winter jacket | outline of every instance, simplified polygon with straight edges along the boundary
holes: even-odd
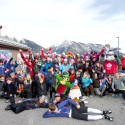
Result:
[[[70,103],[75,106],[77,106],[77,103],[69,99],[68,99],[64,101],[58,104],[57,103],[58,112],[50,112],[49,110],[44,113],[43,118],[57,117],[68,117],[69,119],[69,115],[71,108],[71,106],[65,107],[65,104],[66,106],[69,102]]]
[[[5,76],[5,68],[7,68],[10,63],[11,62],[13,58],[11,58],[7,64],[7,61],[4,61],[4,64],[0,65],[0,75],[4,74]]]
[[[4,89],[6,82],[4,81],[0,81],[0,92],[3,91],[4,91]]]
[[[69,82],[72,83],[75,76],[75,74],[71,74],[69,77]]]
[[[42,65],[42,59],[40,58],[41,59],[37,62],[34,62],[33,72],[34,74],[38,74],[38,72],[39,72]],[[34,61],[35,57],[33,59],[33,55],[31,54],[29,54],[29,56],[32,62]]]
[[[95,88],[99,88],[100,87],[100,83],[99,79],[93,79],[93,87]]]
[[[70,70],[71,67],[68,63],[66,66],[63,64],[59,66],[59,69],[63,72],[61,73],[66,72],[64,71],[69,72],[67,70],[68,70]],[[66,69],[64,68],[66,68],[68,69],[66,70]]]
[[[87,88],[92,82],[93,84],[93,80],[92,79],[88,77],[84,78],[84,75],[82,78],[82,88]]]
[[[27,73],[30,73],[31,77],[33,77],[33,69],[35,61],[36,60],[33,61],[31,65],[29,65],[29,64],[26,60],[25,58],[21,58],[25,61],[25,63],[27,66]]]
[[[29,65],[29,61],[31,61],[31,59],[26,59],[24,56],[22,50],[20,53],[22,58],[27,66],[27,73],[30,73],[31,77],[33,77],[33,69],[35,61],[34,59],[31,65]]]
[[[8,67],[9,71],[8,76],[9,74],[9,77],[12,72],[16,73],[15,69],[17,68],[15,67],[18,67],[17,61],[15,61],[15,64],[8,64],[7,69]]]
[[[76,70],[77,72],[80,67],[83,68],[83,63],[81,62],[78,62],[74,63],[75,72]]]
[[[43,68],[42,66],[40,72],[49,80],[47,84],[51,84],[52,82],[52,75],[50,71],[48,73],[43,71],[44,66]]]
[[[44,79],[43,83],[39,83],[41,82],[37,81],[37,89],[38,97],[41,97],[43,95],[47,95],[46,83]]]
[[[27,110],[37,108],[48,108],[49,106],[48,102],[46,101],[44,101],[44,102],[40,104],[39,101],[39,99],[37,98],[29,98],[27,99],[21,100],[21,102],[26,104],[26,108]]]
[[[44,68],[45,72],[48,72],[48,68],[49,66],[53,67],[52,62],[47,63],[49,62],[45,62],[45,67]]]
[[[5,93],[6,91],[8,95],[10,94],[14,95],[16,91],[16,88],[14,84],[13,83],[9,84],[6,83],[4,89]]]

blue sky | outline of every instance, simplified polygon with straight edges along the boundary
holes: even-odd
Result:
[[[125,30],[125,4],[124,0],[0,0],[0,23],[3,27],[2,31],[2,35],[7,35],[11,37],[16,37],[19,39],[24,38],[32,40],[45,47],[48,47],[54,44],[60,43],[65,40],[71,40],[79,42],[88,43],[92,43],[109,44],[114,47],[117,47],[117,40],[116,36],[120,38],[120,45],[121,51],[125,53],[125,34],[124,36]]]

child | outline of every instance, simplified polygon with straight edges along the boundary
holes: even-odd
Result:
[[[15,85],[12,83],[12,78],[8,77],[7,80],[7,82],[4,89],[5,91],[5,95],[3,96],[7,99],[11,99],[10,100],[11,103],[15,103],[14,96],[14,95],[16,91]],[[5,102],[8,103],[10,101],[8,100]]]
[[[57,103],[57,107],[55,104],[50,104],[49,106],[49,110],[44,113],[43,118],[59,117],[63,117],[72,118],[80,120],[89,120],[87,121],[95,120],[106,119],[112,121],[113,121],[113,117],[112,117],[107,114],[111,114],[113,112],[109,111],[101,111],[96,109],[90,108],[89,108],[82,106],[83,101],[79,106],[76,102],[75,102],[69,99],[66,100],[58,104]],[[73,105],[71,106],[69,106],[65,107],[66,103],[67,104],[69,103]],[[91,113],[96,115],[91,115],[85,114],[83,113]]]
[[[69,82],[72,83],[75,76],[75,69],[71,69],[70,73],[71,71],[71,73],[69,77]]]
[[[16,71],[16,67],[18,67],[17,61],[16,60],[14,65],[13,62],[13,60],[11,60],[10,64],[6,67],[10,70],[9,71],[8,75],[10,76],[10,74],[14,72],[15,73],[16,73],[15,69]]]
[[[22,92],[22,96],[26,98],[31,98],[32,96],[32,80],[30,74],[28,74],[27,73],[26,78],[24,81],[24,88]]]
[[[15,113],[17,114],[18,113],[23,112],[21,111],[28,110],[38,108],[48,108],[49,106],[47,98],[44,96],[39,97],[41,98],[34,98],[30,99],[32,98],[22,100],[17,103],[12,104],[7,106],[5,109],[7,112],[7,110],[11,110]]]
[[[49,66],[48,68],[48,72],[44,72],[43,69],[45,65],[46,64],[43,64],[40,71],[48,80],[47,87],[47,91],[50,91],[50,98],[52,98],[52,93],[55,93],[54,85],[53,80],[54,80],[54,76],[53,67]],[[55,83],[56,85],[56,80]],[[52,85],[53,85],[53,86],[52,87]]]
[[[78,81],[79,80],[75,79],[73,84],[75,85],[70,89],[69,97],[70,95],[71,99],[79,104],[80,102],[79,96],[80,98],[82,96],[81,93],[80,89],[78,85]]]
[[[5,59],[4,64],[2,59],[0,59],[0,75],[4,74],[5,76],[5,70],[8,66],[12,60],[14,58],[11,58],[7,64],[7,62]]]
[[[113,79],[111,74],[108,75],[108,80],[106,84],[106,91],[108,91],[108,93],[113,93],[112,87],[112,83]]]
[[[19,84],[18,86],[18,77],[17,79],[14,72],[13,71],[10,75],[10,76],[12,79],[12,81],[16,88],[18,88]]]
[[[5,81],[5,77],[6,76],[2,75],[0,77],[0,97],[4,97],[4,87],[6,82]]]
[[[83,91],[87,97],[89,94],[91,98],[92,97],[93,91],[93,86],[90,84],[93,83],[92,79],[91,79],[89,74],[87,73],[89,72],[84,72],[84,74],[82,78],[82,87]]]
[[[47,83],[46,83],[44,75],[42,73],[38,73],[38,78],[37,85],[37,89],[38,97],[41,97],[42,95],[47,96],[47,91],[46,87]]]
[[[101,97],[103,97],[103,92],[105,91],[106,87],[105,85],[101,86],[100,87],[100,82],[101,82],[99,77],[98,77],[97,73],[93,73],[93,85],[95,94]]]
[[[19,96],[24,88],[24,75],[20,75],[22,76],[19,76],[18,80],[18,84],[17,93],[19,93]]]
[[[103,77],[103,79],[98,80],[100,81],[100,85],[99,89],[101,93],[101,97],[103,95],[106,89],[106,82],[109,80],[105,77]]]
[[[112,86],[113,91],[115,94],[122,93],[124,99],[125,101],[125,86],[123,82],[125,81],[125,78],[124,77],[120,77],[118,72],[115,73],[115,78],[113,79]]]

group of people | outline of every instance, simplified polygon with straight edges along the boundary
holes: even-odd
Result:
[[[34,56],[30,50],[27,50],[29,54],[25,56],[22,50],[19,50],[22,58],[20,62],[15,61],[15,65],[12,57],[8,62],[0,59],[0,97],[7,99],[6,102],[11,102],[4,110],[11,110],[16,113],[23,112],[21,111],[37,108],[50,108],[43,116],[43,118],[56,117],[71,117],[76,119],[85,120],[95,120],[104,119],[113,120],[112,116],[108,116],[113,112],[107,110],[105,111],[101,111],[96,109],[85,107],[85,100],[89,97],[93,97],[94,94],[101,97],[105,96],[109,93],[113,93],[117,96],[121,92],[125,100],[125,87],[124,83],[125,79],[119,71],[114,74],[106,74],[106,72],[103,68],[103,63],[102,59],[105,49],[104,47],[100,53],[93,51],[90,54],[89,52],[81,56],[78,53],[76,56],[72,55],[67,55],[64,53],[60,54],[52,53],[51,47],[48,52],[44,55],[44,48],[38,53]],[[17,104],[15,101],[15,96],[21,99]],[[85,113],[93,113],[97,115],[90,115]],[[15,70],[18,66],[18,71]]]

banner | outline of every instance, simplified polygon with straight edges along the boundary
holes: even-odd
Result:
[[[0,50],[0,59],[2,59],[4,63],[5,60],[9,61],[8,60],[10,59],[10,55],[9,51],[6,51]]]

